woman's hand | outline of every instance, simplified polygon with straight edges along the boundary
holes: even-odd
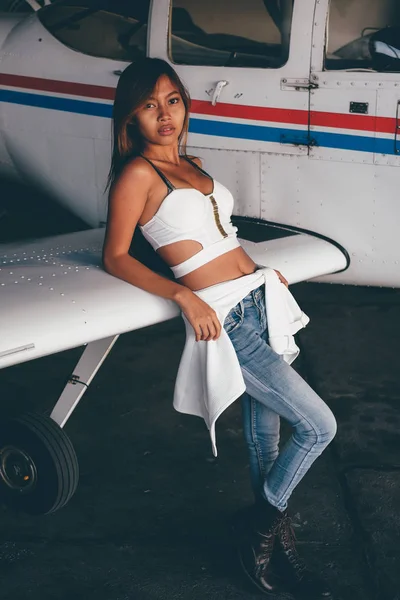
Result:
[[[195,331],[196,341],[208,341],[218,339],[220,335],[222,327],[215,311],[206,303],[190,290],[186,287],[186,292],[182,293],[176,301]]]
[[[275,271],[279,278],[282,283],[288,288],[289,286],[288,282],[279,271],[275,270]]]

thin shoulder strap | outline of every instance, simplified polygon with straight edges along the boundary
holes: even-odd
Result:
[[[213,179],[207,172],[200,167],[191,159],[186,155],[183,155],[184,158],[193,166],[198,170],[201,172],[210,179]]]
[[[141,153],[141,157],[145,159],[154,169],[163,181],[167,187],[168,191],[168,193],[172,192],[175,188],[173,185],[163,173],[160,169],[156,167],[151,160],[147,158],[142,154]]]

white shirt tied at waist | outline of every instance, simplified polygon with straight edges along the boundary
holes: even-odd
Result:
[[[214,341],[196,341],[194,329],[182,313],[186,328],[186,340],[178,371],[175,387],[173,405],[178,412],[203,417],[210,432],[213,454],[217,456],[215,429],[216,421],[225,409],[244,393],[246,388],[237,356],[229,336],[223,328],[220,337]],[[274,351],[283,356],[284,360],[290,364],[296,359],[300,351],[292,335],[308,324],[309,318],[300,308],[289,290],[280,281],[275,271],[271,268],[263,267],[253,273],[194,292],[216,311],[219,320],[222,325],[230,310],[241,300],[260,285],[265,284],[265,299],[269,338],[269,344]]]

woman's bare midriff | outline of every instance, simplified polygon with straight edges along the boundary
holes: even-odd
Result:
[[[257,268],[256,264],[240,246],[214,259],[208,263],[186,275],[178,279],[177,281],[194,291],[209,287],[213,285],[238,278],[253,273]]]

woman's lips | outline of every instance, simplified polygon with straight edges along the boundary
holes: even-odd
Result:
[[[173,134],[175,130],[175,128],[171,126],[164,126],[158,130],[159,135],[165,136]]]

